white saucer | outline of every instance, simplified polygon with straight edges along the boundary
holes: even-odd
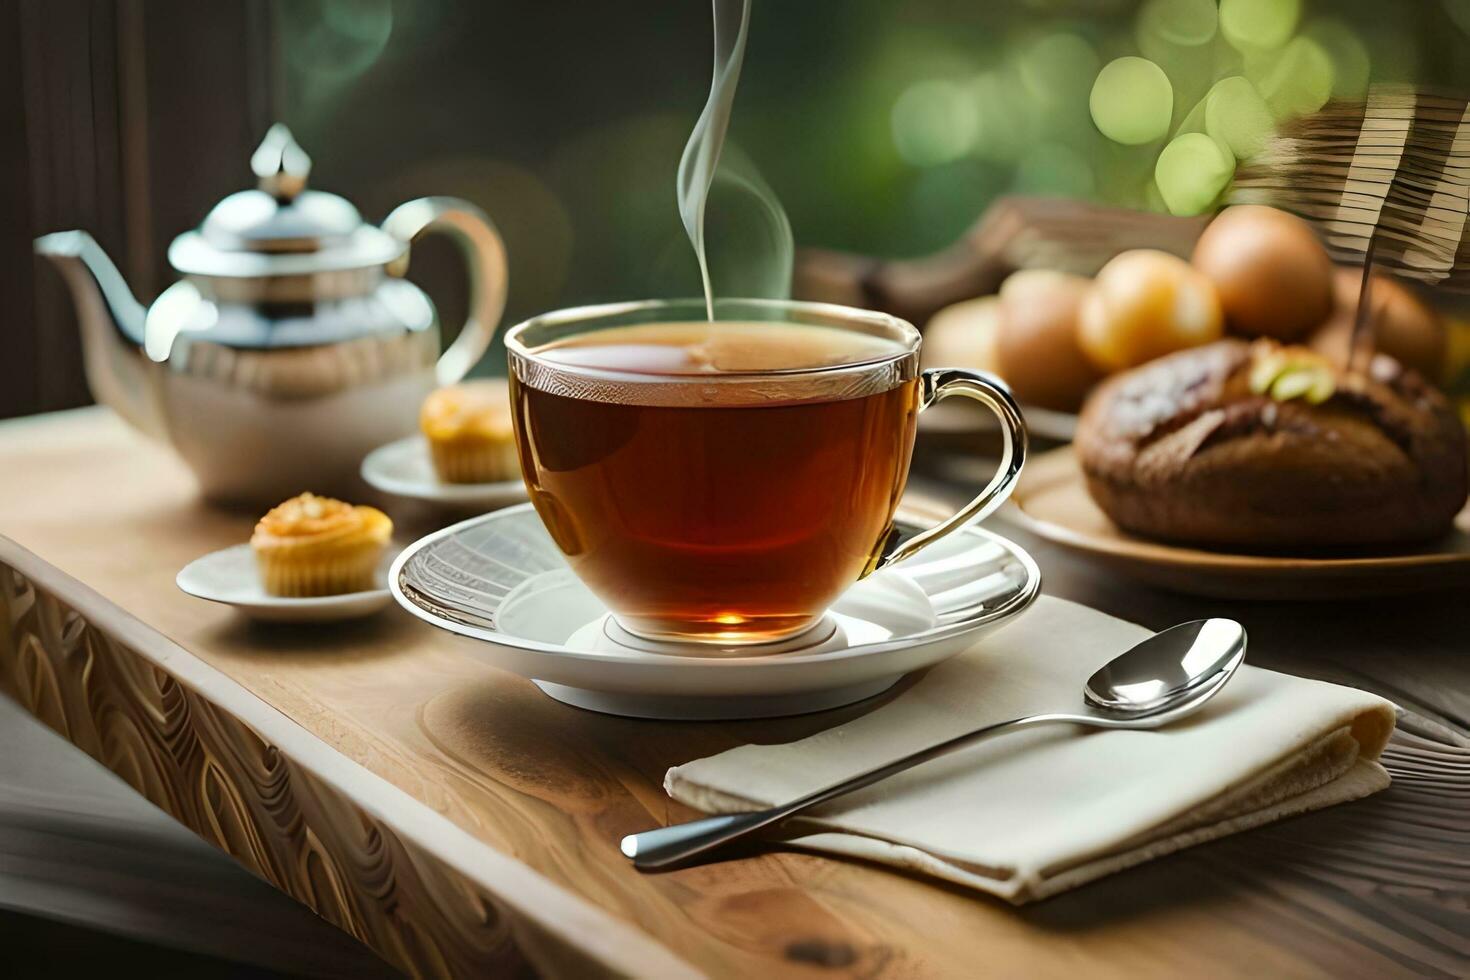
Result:
[[[621,634],[600,601],[575,578],[529,503],[468,520],[433,534],[408,547],[393,564],[388,583],[396,601],[420,619],[471,640],[464,648],[495,666],[530,678],[552,698],[586,709],[636,717],[685,720],[766,717],[829,709],[881,693],[904,675],[950,657],[1011,620],[1032,602],[1040,588],[1040,574],[1033,560],[1017,545],[983,528],[965,528],[930,546],[914,559],[878,573],[850,588],[804,643],[787,642],[778,649],[647,645]],[[918,527],[899,519],[906,532]]]
[[[254,555],[249,544],[241,544],[210,553],[188,564],[177,575],[176,582],[180,589],[195,597],[234,606],[244,614],[259,620],[286,622],[333,622],[370,615],[390,605],[393,599],[386,585],[387,571],[392,559],[386,556],[375,576],[380,587],[372,590],[331,596],[296,598],[274,596],[266,592],[262,584]]]
[[[523,480],[476,484],[453,484],[440,481],[434,469],[425,437],[416,435],[383,445],[372,451],[363,459],[360,470],[362,478],[372,487],[390,494],[461,509],[488,509],[502,507],[528,499]]]

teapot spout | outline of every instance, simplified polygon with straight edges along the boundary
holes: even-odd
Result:
[[[61,272],[72,295],[82,336],[83,356],[88,383],[94,397],[146,433],[162,437],[166,429],[150,383],[153,367],[143,354],[145,308],[138,302],[117,268],[94,239],[82,230],[51,233],[35,240],[35,251],[53,261]]]

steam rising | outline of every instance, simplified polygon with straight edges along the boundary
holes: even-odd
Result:
[[[699,265],[708,319],[714,320],[714,293],[705,239],[707,206],[717,179],[744,198],[753,198],[757,208],[745,211],[731,220],[733,253],[746,253],[740,259],[724,263],[729,275],[722,284],[741,297],[784,298],[789,296],[794,248],[789,222],[775,195],[752,165],[739,161],[735,167],[719,168],[743,61],[749,25],[750,0],[713,0],[714,40],[714,72],[710,94],[681,157],[676,180],[679,211]],[[744,234],[753,235],[748,243]]]

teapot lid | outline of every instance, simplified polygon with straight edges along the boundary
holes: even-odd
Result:
[[[258,187],[230,194],[213,207],[198,229],[176,237],[168,252],[170,264],[184,275],[216,277],[254,277],[309,274],[385,265],[404,254],[406,243],[367,223],[353,205],[341,196],[306,188],[311,161],[283,124],[273,125],[251,158],[251,166],[258,179]]]

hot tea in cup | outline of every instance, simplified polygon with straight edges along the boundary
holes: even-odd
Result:
[[[974,372],[919,372],[917,330],[887,315],[822,305],[768,301],[725,301],[717,304],[718,321],[701,320],[702,302],[622,304],[553,314],[514,327],[507,338],[518,448],[533,504],[575,573],[608,606],[622,627],[641,637],[739,644],[781,640],[811,627],[846,588],[877,567],[905,556],[954,526],[987,513],[1007,496],[1022,460],[1024,436],[1017,410],[1002,386]],[[957,392],[981,399],[1000,415],[1007,435],[1007,459],[984,494],[951,521],[906,543],[893,541],[893,518],[907,475],[919,410],[934,400]]]

